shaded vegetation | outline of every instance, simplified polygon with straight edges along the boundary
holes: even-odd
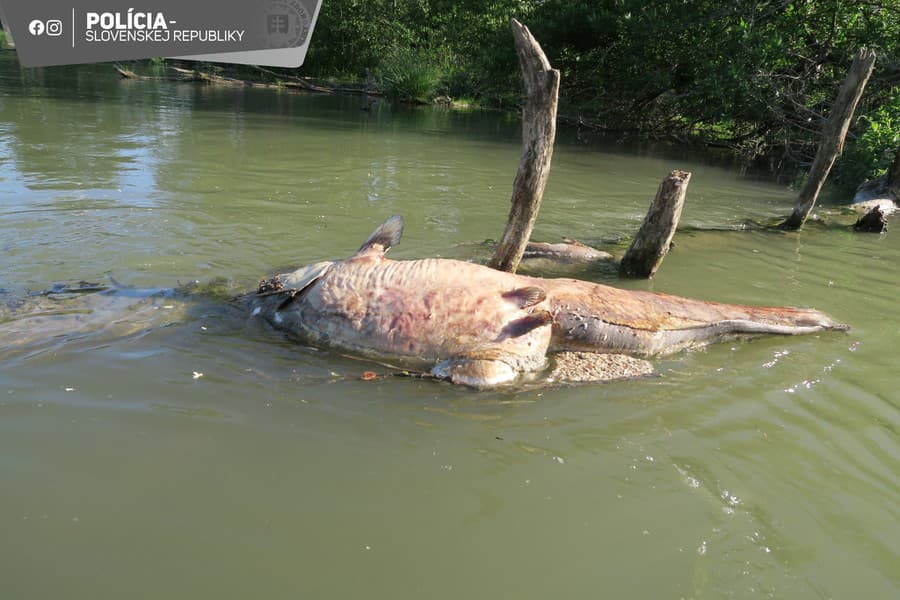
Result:
[[[814,154],[818,131],[856,50],[863,46],[875,49],[880,59],[859,110],[862,117],[848,147],[849,157],[838,168],[846,179],[873,168],[870,158],[880,153],[883,141],[900,131],[900,124],[889,112],[896,109],[896,87],[900,82],[900,0],[740,0],[725,2],[702,0],[492,0],[328,0],[323,4],[303,75],[374,77],[396,98],[425,100],[438,94],[469,97],[488,107],[515,107],[521,100],[521,83],[508,22],[514,16],[527,24],[541,43],[554,66],[562,70],[561,117],[585,127],[727,146],[775,171],[807,165]]]
[[[433,63],[427,52],[411,48],[396,47],[391,49],[382,61],[381,75],[382,87],[385,95],[392,99],[404,102],[419,102],[426,103],[434,97],[441,79],[441,69]]]
[[[882,175],[887,171],[900,147],[900,92],[879,106],[873,109],[858,120],[859,135],[846,146],[844,152],[835,165],[834,182],[843,194],[851,195],[860,183]]]

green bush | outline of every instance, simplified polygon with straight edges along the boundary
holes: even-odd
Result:
[[[896,94],[871,113],[860,117],[859,123],[863,128],[862,132],[854,139],[848,142],[842,154],[835,165],[834,183],[843,193],[852,194],[861,183],[884,174],[891,163],[900,145],[900,94]]]
[[[434,97],[442,78],[442,72],[434,63],[433,59],[425,52],[421,50],[408,48],[395,48],[386,55],[381,65],[382,83],[385,94],[392,100],[414,103],[419,102],[430,102]]]

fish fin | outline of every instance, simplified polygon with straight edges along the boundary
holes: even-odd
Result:
[[[277,306],[276,311],[282,310],[304,294],[307,290],[317,282],[326,274],[334,263],[326,261],[309,265],[289,274],[276,276],[278,285],[286,286],[281,289],[259,293],[256,295],[261,296],[284,294],[288,296]]]
[[[325,261],[317,263],[311,264],[287,274],[281,274],[277,276],[280,283],[284,288],[302,291],[317,281],[327,273],[334,263],[330,261]]]
[[[521,308],[527,308],[538,304],[542,302],[546,299],[546,292],[541,288],[533,286],[529,286],[511,290],[502,294],[504,298],[515,303]]]
[[[552,322],[552,316],[550,312],[545,310],[535,312],[509,322],[502,330],[502,336],[506,338],[512,338],[521,336],[526,334],[537,328],[548,325]]]
[[[486,352],[471,352],[456,356],[438,363],[430,372],[432,376],[441,379],[448,380],[455,384],[459,384],[477,388],[488,388],[511,383],[517,379],[519,375],[518,371],[508,363],[499,358],[500,353]]]
[[[391,248],[399,243],[403,232],[404,222],[402,216],[398,215],[393,215],[382,224],[375,230],[358,250],[356,254],[360,254],[376,245],[380,245],[383,249],[382,252],[385,253]]]

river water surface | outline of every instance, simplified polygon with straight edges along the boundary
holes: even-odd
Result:
[[[656,361],[658,378],[544,390],[479,392],[419,380],[359,380],[372,365],[306,348],[223,310],[218,298],[146,297],[139,291],[225,277],[232,289],[253,287],[258,279],[290,266],[349,255],[387,215],[404,214],[407,233],[393,257],[486,257],[485,241],[501,234],[519,151],[519,122],[501,114],[395,109],[379,103],[368,113],[359,99],[118,79],[108,65],[21,71],[8,53],[0,55],[0,286],[5,312],[0,328],[0,595],[3,599],[282,598],[895,598],[900,592],[900,316],[900,231],[856,236],[845,227],[812,225],[799,234],[735,230],[740,223],[788,214],[792,190],[676,151],[645,151],[621,145],[582,144],[563,131],[534,239],[555,241],[564,236],[607,247],[634,232],[661,178],[674,167],[694,172],[676,246],[654,281],[617,282],[607,269],[588,268],[578,277],[725,302],[813,306],[852,326],[851,332],[726,343]],[[111,280],[129,288],[118,295],[62,301],[28,295],[61,282]],[[852,220],[825,206],[831,224]]]

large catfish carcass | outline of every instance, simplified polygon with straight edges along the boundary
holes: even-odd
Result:
[[[520,376],[542,370],[549,352],[571,350],[651,356],[699,346],[733,336],[761,334],[798,334],[847,328],[820,312],[808,309],[741,306],[708,302],[655,293],[623,290],[581,280],[528,277],[499,271],[476,264],[449,259],[389,260],[384,254],[401,239],[403,219],[395,215],[378,227],[354,255],[345,260],[320,262],[269,279],[254,293],[244,297],[254,315],[259,315],[273,326],[312,344],[385,360],[396,360],[426,368],[435,377],[478,387],[490,387],[515,382]]]

